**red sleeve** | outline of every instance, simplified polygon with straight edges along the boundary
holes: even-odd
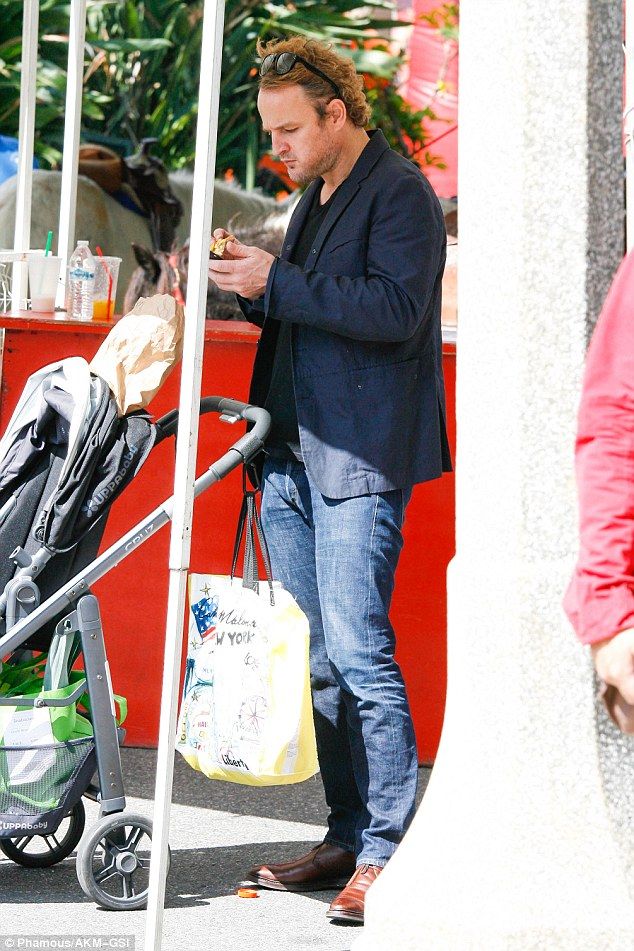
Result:
[[[634,252],[622,262],[608,295],[589,348],[579,412],[576,446],[576,466],[580,519],[580,548],[577,565],[564,600],[564,607],[581,641],[588,643],[596,642],[634,625]]]

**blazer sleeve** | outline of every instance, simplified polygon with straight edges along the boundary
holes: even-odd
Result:
[[[264,295],[252,301],[237,294],[236,299],[242,313],[246,320],[262,328],[264,321]]]
[[[381,342],[402,342],[412,337],[430,311],[429,305],[444,261],[446,237],[441,207],[431,189],[414,169],[396,176],[380,190],[368,224],[367,268],[364,277],[333,276],[314,270],[305,270],[280,258],[269,276],[265,296],[265,311],[268,316],[324,330],[357,340]]]
[[[634,310],[634,257],[631,253],[620,267],[603,309],[589,348],[580,405],[576,446],[576,466],[580,522],[580,549],[577,564],[564,601],[564,607],[580,639],[587,643],[600,641],[634,625]]]

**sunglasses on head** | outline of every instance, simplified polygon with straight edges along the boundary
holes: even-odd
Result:
[[[273,70],[279,75],[285,75],[289,73],[299,61],[307,69],[327,82],[332,87],[338,99],[343,99],[340,90],[333,80],[318,68],[297,54],[292,52],[283,52],[267,55],[263,60],[260,67],[260,76],[264,77],[268,73]]]

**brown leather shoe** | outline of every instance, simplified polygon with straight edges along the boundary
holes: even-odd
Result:
[[[300,892],[343,887],[355,866],[355,854],[325,841],[312,849],[308,854],[287,863],[264,865],[250,869],[247,876],[249,880],[265,888]]]
[[[381,866],[365,864],[359,866],[343,890],[331,904],[326,916],[336,921],[342,921],[359,924],[364,924],[364,906],[366,892],[376,879],[382,870]]]

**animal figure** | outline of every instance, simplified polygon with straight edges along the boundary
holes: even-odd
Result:
[[[133,273],[125,295],[123,312],[128,313],[140,297],[146,297],[158,293],[169,293],[182,303],[186,298],[189,255],[189,241],[181,247],[174,249],[171,253],[151,251],[146,247],[133,243],[133,251],[139,266]],[[279,213],[268,216],[250,226],[240,226],[235,218],[229,224],[229,229],[242,243],[255,245],[274,254],[279,253],[287,225],[287,214]],[[242,320],[243,316],[237,304],[234,294],[222,291],[212,282],[208,280],[206,318],[225,320]]]
[[[103,248],[104,253],[121,257],[117,298],[122,301],[123,293],[137,264],[131,247],[132,243],[148,246],[152,244],[148,219],[125,208],[90,179],[78,176],[75,239],[88,239],[94,252],[97,243]],[[252,222],[280,207],[274,199],[216,180],[214,192],[212,227],[226,227],[228,222],[238,214],[244,223]],[[33,176],[31,236],[31,248],[44,248],[48,229],[55,228],[59,217],[61,173],[35,169]],[[13,248],[17,178],[13,177],[0,184],[0,249]],[[193,178],[189,172],[176,172],[169,175],[171,188],[183,205],[183,216],[177,232],[177,240],[183,243],[189,232],[191,215]]]

